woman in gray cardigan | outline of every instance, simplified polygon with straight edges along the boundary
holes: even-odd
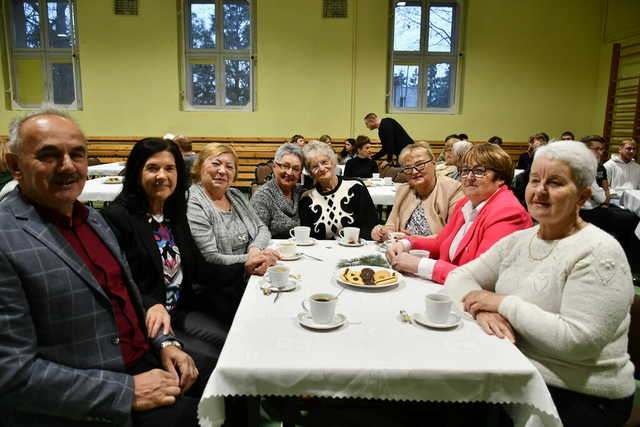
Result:
[[[303,152],[298,145],[287,143],[279,147],[274,157],[274,178],[266,182],[251,198],[251,204],[258,216],[269,229],[273,238],[285,239],[290,237],[289,231],[300,224],[298,209],[299,201],[304,190],[299,184],[304,162]]]
[[[269,231],[239,191],[230,187],[237,175],[238,165],[238,158],[232,147],[212,142],[203,148],[193,165],[191,173],[194,184],[190,188],[187,215],[194,240],[202,254],[208,262],[227,265],[243,262],[247,267],[262,259],[260,271],[253,274],[263,274],[267,267],[274,264],[279,259],[279,255],[271,249],[267,249],[271,236]]]

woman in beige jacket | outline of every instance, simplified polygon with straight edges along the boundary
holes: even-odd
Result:
[[[372,239],[382,241],[388,239],[390,232],[403,232],[409,235],[426,236],[437,234],[445,225],[456,204],[463,196],[461,184],[457,181],[444,176],[437,177],[435,171],[434,156],[428,142],[417,142],[404,148],[399,157],[400,164],[404,167],[402,171],[409,181],[397,189],[392,211],[384,226],[376,226],[372,232]]]

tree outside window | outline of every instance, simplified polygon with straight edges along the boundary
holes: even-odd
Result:
[[[186,0],[185,26],[186,32],[185,55],[186,75],[185,106],[189,109],[215,109],[248,110],[252,107],[253,62],[251,57],[252,41],[252,5],[250,0]]]
[[[78,72],[79,66],[78,62],[77,39],[75,28],[75,10],[73,0],[9,0],[8,24],[11,30],[10,69],[12,86],[11,91],[13,108],[20,109],[40,108],[44,103],[63,108],[76,109],[80,108],[80,86]]]
[[[455,112],[457,108],[456,95],[459,90],[457,75],[459,52],[458,42],[461,0],[449,1],[433,1],[423,0],[405,1],[393,0],[393,40],[391,44],[392,61],[390,74],[391,94],[389,101],[389,110],[393,112],[413,111],[418,112]]]

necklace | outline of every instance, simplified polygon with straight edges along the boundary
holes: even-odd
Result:
[[[548,253],[541,257],[536,257],[532,255],[532,248],[534,239],[537,233],[533,233],[530,240],[528,248],[528,254],[529,260],[534,261],[541,261],[545,259],[550,256],[552,252],[553,252],[559,241],[557,239],[551,248]]]

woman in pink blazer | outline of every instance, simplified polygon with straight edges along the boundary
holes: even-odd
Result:
[[[505,184],[511,182],[513,177],[513,166],[509,155],[496,144],[481,144],[473,147],[464,155],[461,171],[461,178],[465,197],[457,204],[451,217],[441,232],[434,238],[410,238],[402,240],[389,248],[387,254],[394,269],[415,274],[442,284],[451,270],[476,258],[503,237],[513,232],[532,226],[531,217]],[[430,252],[429,258],[421,258],[408,253],[413,249],[422,249]]]

